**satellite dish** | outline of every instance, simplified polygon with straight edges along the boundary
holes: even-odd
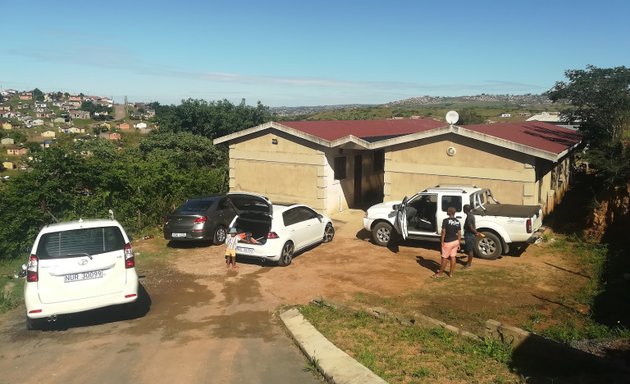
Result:
[[[451,125],[456,124],[459,119],[459,114],[455,111],[448,111],[446,115],[446,121]]]

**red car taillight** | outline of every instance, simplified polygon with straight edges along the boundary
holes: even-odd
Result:
[[[267,239],[277,239],[280,237],[276,234],[278,233],[273,232],[269,232],[267,236]]]
[[[526,222],[526,229],[527,233],[532,233],[532,221],[531,219],[527,219]]]
[[[200,224],[205,223],[208,219],[207,215],[202,217],[197,218],[194,220],[194,224]]]
[[[128,243],[124,245],[125,265],[126,269],[135,267],[135,259],[131,244],[132,243]]]
[[[29,258],[29,262],[27,268],[27,282],[38,282],[38,258],[37,256],[32,254]]]

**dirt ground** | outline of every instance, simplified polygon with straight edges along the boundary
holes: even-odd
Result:
[[[443,311],[462,312],[472,310],[503,315],[499,320],[519,326],[529,315],[516,309],[537,307],[544,311],[566,293],[567,283],[575,290],[587,281],[575,259],[568,255],[553,254],[543,247],[532,245],[517,256],[505,256],[498,260],[491,261],[476,259],[472,269],[463,271],[464,254],[459,257],[453,278],[431,279],[431,275],[439,266],[438,244],[425,242],[409,243],[391,249],[377,246],[370,242],[370,234],[362,228],[363,210],[350,210],[333,215],[336,231],[334,242],[320,245],[296,257],[291,265],[285,268],[262,264],[256,260],[241,259],[239,272],[223,271],[223,246],[171,248],[173,255],[177,260],[172,266],[181,272],[198,276],[196,281],[212,290],[218,289],[218,281],[204,277],[224,272],[228,281],[252,280],[265,293],[260,298],[269,309],[284,305],[304,304],[319,297],[333,301],[350,302],[359,297],[368,304],[409,294],[409,306],[400,310],[420,310],[430,315],[438,315]],[[137,242],[134,249],[139,252],[157,252],[167,244],[161,238]],[[584,312],[588,309],[576,303],[574,310]]]
[[[133,242],[134,251],[138,253],[137,268],[145,294],[146,314],[128,320],[124,314],[98,312],[69,319],[51,332],[26,332],[24,325],[23,306],[0,316],[0,382],[24,381],[26,371],[30,382],[66,383],[85,382],[85,376],[102,383],[135,382],[229,383],[242,382],[287,382],[314,383],[319,380],[304,370],[306,361],[279,324],[273,312],[283,305],[305,304],[316,298],[364,306],[380,305],[399,313],[422,312],[472,331],[480,331],[479,327],[488,317],[519,326],[536,314],[539,321],[553,321],[554,309],[567,307],[567,302],[562,300],[565,291],[580,288],[588,279],[572,256],[553,254],[538,246],[531,246],[518,256],[507,256],[495,261],[475,260],[472,269],[464,271],[459,263],[452,278],[430,279],[439,262],[437,244],[407,244],[391,249],[376,246],[369,241],[369,234],[362,229],[362,211],[348,211],[332,215],[337,232],[334,240],[298,255],[289,267],[266,265],[254,260],[240,260],[238,271],[226,271],[223,256],[224,247],[204,245],[172,246],[160,238],[138,239]],[[44,371],[32,370],[32,361],[54,368]],[[571,311],[586,311],[580,305],[568,303]]]

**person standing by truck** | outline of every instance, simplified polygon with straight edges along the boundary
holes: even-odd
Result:
[[[464,230],[465,252],[468,256],[467,261],[464,267],[465,269],[470,268],[473,258],[475,241],[475,237],[478,236],[484,237],[484,235],[476,230],[476,225],[475,218],[470,205],[466,204],[463,208],[464,213],[466,214],[466,218],[464,224]]]
[[[454,270],[457,252],[460,247],[461,235],[461,226],[459,220],[455,217],[456,209],[450,206],[447,210],[448,217],[442,221],[441,236],[441,262],[439,271],[434,274],[431,278],[437,278],[442,277],[446,266],[447,260],[448,258],[450,261],[450,270],[447,274],[447,276],[452,277]]]

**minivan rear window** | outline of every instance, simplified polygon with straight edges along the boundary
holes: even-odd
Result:
[[[86,228],[65,231],[46,233],[40,239],[36,254],[41,259],[52,259],[61,258],[89,256],[108,252],[116,251],[124,249],[125,241],[119,227],[115,226],[107,226],[109,227]]]

